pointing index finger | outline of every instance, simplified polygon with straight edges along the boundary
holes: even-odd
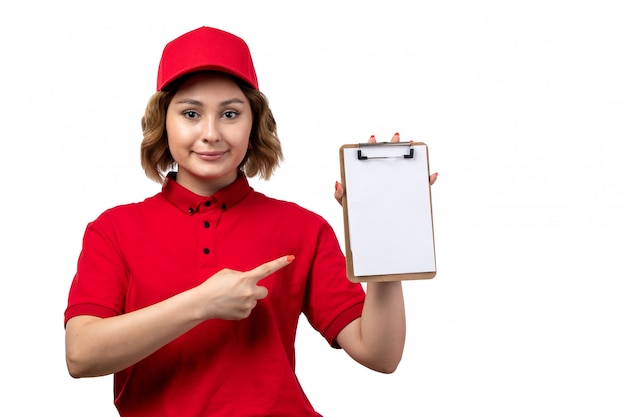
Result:
[[[275,272],[292,263],[296,256],[291,255],[287,255],[268,262],[260,265],[255,268],[251,270],[247,271],[246,275],[253,279],[257,282]]]

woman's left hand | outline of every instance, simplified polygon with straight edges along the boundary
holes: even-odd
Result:
[[[339,182],[335,182],[335,191],[334,195],[339,204],[342,204],[342,199],[344,192],[343,185]],[[430,174],[429,180],[431,185],[433,185],[438,177],[438,173]],[[390,142],[399,142],[400,140],[399,133],[395,133]],[[368,143],[376,143],[376,139],[374,135],[369,138]]]

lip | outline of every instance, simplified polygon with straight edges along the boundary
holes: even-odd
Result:
[[[227,151],[213,151],[209,152],[193,152],[201,159],[207,161],[212,161],[220,159],[226,152]]]

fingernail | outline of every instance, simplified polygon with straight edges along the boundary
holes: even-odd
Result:
[[[375,135],[371,135],[370,138],[370,139],[374,139],[375,137]]]
[[[286,258],[287,262],[290,263],[295,259],[295,256],[293,255],[288,255]]]
[[[336,180],[335,185],[335,191],[337,191],[339,186],[339,184]]]
[[[399,136],[399,133],[397,132],[393,135],[395,136]]]
[[[414,143],[414,141],[412,140],[408,141],[411,143]]]

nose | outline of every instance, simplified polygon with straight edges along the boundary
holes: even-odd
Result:
[[[203,141],[208,143],[212,143],[220,141],[221,137],[217,118],[211,116],[205,118],[205,122],[203,123],[202,140]]]

